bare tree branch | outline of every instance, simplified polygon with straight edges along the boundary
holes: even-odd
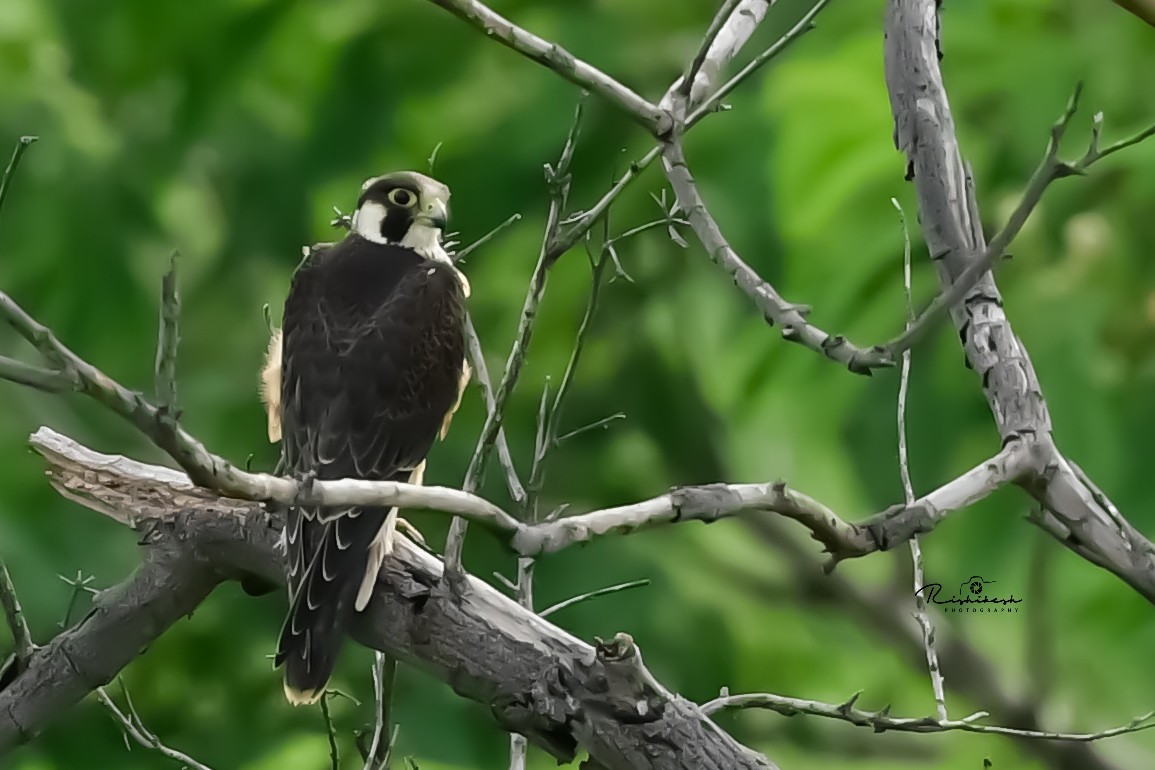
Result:
[[[932,717],[906,718],[889,716],[889,705],[875,712],[854,708],[861,693],[857,693],[842,704],[832,704],[765,693],[725,695],[703,705],[702,710],[709,715],[723,709],[760,708],[774,711],[785,716],[812,715],[848,722],[857,726],[870,727],[874,732],[895,731],[921,733],[934,733],[956,731],[990,734],[1039,740],[1053,740],[1075,742],[1091,742],[1155,728],[1155,711],[1139,716],[1124,725],[1092,733],[1051,732],[982,724],[978,721],[989,717],[989,713],[980,711],[958,720],[952,720]]]
[[[544,618],[556,612],[587,600],[609,594],[646,586],[650,584],[650,579],[639,579],[597,589],[566,599],[543,610],[538,614]]]
[[[1005,225],[995,236],[982,254],[971,260],[961,274],[924,311],[914,323],[908,324],[903,334],[883,346],[894,355],[911,348],[931,330],[975,287],[976,283],[1004,257],[1007,249],[1039,203],[1051,182],[1069,176],[1084,175],[1089,167],[1099,160],[1141,142],[1155,134],[1155,125],[1102,149],[1099,146],[1103,117],[1102,112],[1095,115],[1091,141],[1083,156],[1074,162],[1064,162],[1059,157],[1060,145],[1069,123],[1077,111],[1083,85],[1079,82],[1063,114],[1052,127],[1044,158],[1032,176],[1018,204]]]
[[[23,136],[19,138],[9,162],[0,180],[0,208],[1,210],[9,192],[11,182],[24,154],[32,144],[38,141],[39,137],[33,136]]]
[[[328,702],[331,695],[327,692],[322,694],[320,701],[320,709],[326,728],[326,732],[329,748],[331,770],[340,770],[341,766],[340,751],[337,740],[336,731],[330,712]]]
[[[786,562],[786,573],[797,588],[797,599],[809,608],[828,606],[832,611],[844,613],[862,628],[872,632],[880,643],[893,647],[912,670],[921,671],[927,665],[921,631],[907,608],[906,596],[864,585],[861,581],[839,574],[825,574],[815,567],[814,557],[802,541],[790,536],[780,521],[768,518],[748,517],[742,522],[771,552]],[[981,705],[996,723],[1024,730],[1044,730],[1046,706],[1040,702],[1027,700],[1008,683],[1003,671],[948,623],[941,614],[933,613],[933,621],[937,629],[936,642],[945,676],[945,685],[957,696]],[[1035,757],[1053,770],[1123,770],[1122,766],[1109,761],[1091,744],[1075,744],[1012,738],[1025,754]],[[777,583],[770,585],[764,576],[743,573],[734,565],[714,562],[711,567],[735,575],[737,587],[752,592],[753,596],[763,600],[782,587]]]
[[[375,704],[375,721],[371,742],[365,752],[365,764],[363,770],[380,770],[388,767],[389,760],[396,741],[396,729],[391,726],[391,711],[392,699],[397,667],[397,658],[379,651],[374,651],[374,663],[372,669],[372,674]]]
[[[487,36],[550,69],[571,82],[605,99],[657,137],[665,135],[672,128],[672,120],[666,112],[598,69],[577,58],[556,44],[545,40],[517,26],[476,0],[430,0],[435,4],[474,26]]]
[[[1032,363],[1003,312],[1001,296],[989,271],[984,271],[960,303],[950,307],[950,315],[960,335],[969,365],[977,372],[1004,446],[1020,441],[1028,444],[1033,460],[1029,472],[1016,479],[1041,504],[1043,511],[1034,521],[1079,555],[1115,574],[1155,604],[1155,546],[1122,517],[1107,497],[1060,452],[1054,441],[1050,415]],[[885,71],[895,123],[895,144],[907,157],[909,178],[913,178],[919,202],[919,220],[944,291],[960,280],[975,261],[974,255],[986,252],[972,179],[960,153],[938,59],[938,7],[935,0],[889,0],[886,20]],[[1142,137],[1138,135],[1112,148],[1118,150]],[[1093,135],[1092,150],[1096,149],[1097,128]]]
[[[707,31],[698,53],[691,62],[686,74],[672,85],[661,102],[661,106],[668,109],[674,105],[680,114],[685,114],[692,108],[700,105],[715,92],[725,67],[741,50],[765,17],[775,0],[725,0],[722,6]]]
[[[759,54],[723,85],[710,95],[699,105],[692,105],[693,109],[685,120],[685,129],[692,127],[704,116],[719,109],[723,99],[745,80],[784,50],[798,38],[815,28],[814,19],[830,0],[817,0],[810,10],[774,44]]]
[[[549,247],[555,236],[567,202],[570,185],[569,169],[575,150],[584,107],[584,95],[575,109],[573,120],[556,167],[546,166],[546,179],[551,195],[545,230],[538,259],[534,268],[514,339],[501,381],[496,391],[468,468],[463,486],[464,491],[473,492],[479,485],[504,416],[508,401],[518,382],[532,336],[538,307],[544,294],[549,270],[560,256],[551,254]],[[446,573],[452,581],[461,570],[464,541],[468,524],[464,518],[457,518],[451,524],[445,547]]]
[[[865,349],[857,347],[841,336],[832,336],[806,321],[809,307],[788,303],[742,259],[729,245],[698,191],[683,154],[680,140],[675,138],[666,144],[663,154],[665,169],[682,209],[686,211],[693,228],[711,260],[725,271],[762,312],[767,323],[781,327],[783,339],[800,344],[846,366],[850,371],[859,374],[868,374],[875,368],[894,365],[891,356],[880,347]]]
[[[922,551],[917,534],[909,540],[914,588],[915,618],[922,632],[928,670],[935,700],[938,719],[943,722],[949,718],[945,701],[944,684],[935,643],[935,635],[926,604],[926,598],[922,589],[925,583]],[[915,499],[910,474],[906,426],[906,408],[911,366],[911,350],[904,350],[902,358],[897,410],[897,426],[900,472],[906,506],[911,506]],[[911,247],[905,212],[895,198],[892,202],[898,212],[901,220],[903,237],[903,280],[908,329],[915,319],[912,300]]]
[[[13,640],[16,670],[21,671],[25,669],[31,656],[35,650],[35,645],[20,604],[16,590],[4,559],[0,556],[0,605],[3,609]]]
[[[580,745],[594,761],[611,770],[766,770],[774,765],[735,742],[690,703],[660,686],[645,668],[635,645],[624,635],[592,648],[518,605],[481,581],[467,576],[468,590],[458,595],[444,588],[441,563],[399,537],[395,558],[386,561],[370,606],[357,616],[350,633],[355,640],[414,664],[452,686],[460,696],[485,704],[503,729],[521,733],[559,760],[572,761]],[[0,692],[0,754],[29,739],[93,689],[109,681],[162,631],[193,610],[221,580],[253,573],[270,582],[283,581],[283,568],[274,547],[283,522],[257,504],[222,498],[193,485],[188,477],[171,470],[81,450],[48,456],[50,482],[67,497],[133,526],[144,541],[144,563],[128,581],[97,596],[90,615],[34,654],[28,670]]]
[[[467,353],[472,370],[481,390],[488,414],[494,409],[495,403],[492,383],[488,370],[483,349],[471,315],[467,311],[466,318]],[[519,503],[524,500],[525,492],[517,473],[503,426],[499,427],[496,440],[499,462],[503,469],[508,491],[514,502]],[[485,235],[452,256],[455,262],[461,262],[471,253],[505,229],[521,219],[521,214],[515,213]]]
[[[178,288],[178,253],[174,251],[170,258],[170,268],[163,277],[162,285],[157,352],[155,367],[155,396],[162,418],[172,419],[175,426],[178,408],[176,368],[177,356],[180,340],[180,298]]]
[[[108,694],[105,688],[100,687],[95,690],[97,698],[113,715],[121,725],[126,735],[143,747],[154,750],[167,758],[179,763],[189,770],[213,770],[186,754],[166,745],[144,725],[131,700],[127,688],[124,688],[126,711],[122,711]]]

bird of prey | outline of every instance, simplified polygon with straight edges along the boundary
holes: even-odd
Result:
[[[450,192],[444,184],[417,172],[396,172],[365,181],[347,237],[328,248],[308,250],[292,279],[280,329],[273,331],[261,376],[261,394],[267,410],[269,441],[282,440],[286,473],[304,482],[350,478],[421,483],[427,454],[435,439],[444,437],[470,374],[465,358],[465,305],[470,286],[441,246]],[[294,504],[289,507],[284,534],[290,607],[280,635],[275,663],[284,666],[284,688],[288,702],[298,705],[317,701],[331,675],[351,616],[367,606],[383,559],[391,553],[398,510],[386,507],[322,507]]]

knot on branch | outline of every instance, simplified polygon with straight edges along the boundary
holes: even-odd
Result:
[[[491,713],[501,726],[511,732],[535,737],[535,742],[544,748],[561,763],[571,763],[576,757],[578,742],[574,735],[573,723],[583,720],[580,705],[572,703],[562,682],[564,674],[560,664],[544,676],[533,681],[528,690],[500,693],[490,702]]]
[[[662,720],[668,698],[643,665],[640,652],[630,635],[618,632],[610,641],[595,637],[595,656],[591,664],[575,660],[575,671],[563,685],[584,709],[606,715],[622,724],[645,724]]]
[[[708,523],[717,520],[723,511],[731,507],[735,497],[734,493],[726,483],[713,483],[692,487],[672,487],[668,493],[673,514],[672,522],[677,522],[687,518],[696,518]]]
[[[868,534],[878,550],[885,551],[897,544],[906,543],[914,537],[932,530],[934,526],[932,511],[922,504],[907,505],[899,504],[890,507],[872,517],[860,525],[860,529]]]

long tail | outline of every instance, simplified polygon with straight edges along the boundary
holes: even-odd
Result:
[[[284,689],[287,700],[294,705],[312,704],[320,698],[334,670],[349,620],[354,610],[358,592],[365,579],[372,555],[373,546],[390,512],[388,508],[365,508],[336,517],[325,524],[314,554],[291,600],[289,611],[281,631],[275,661],[276,666],[284,665]]]

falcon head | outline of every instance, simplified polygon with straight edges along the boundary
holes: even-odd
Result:
[[[352,230],[359,236],[375,243],[399,245],[413,249],[426,258],[449,261],[441,245],[441,233],[447,222],[450,191],[443,183],[417,172],[403,171],[372,178],[364,183],[352,221]]]

